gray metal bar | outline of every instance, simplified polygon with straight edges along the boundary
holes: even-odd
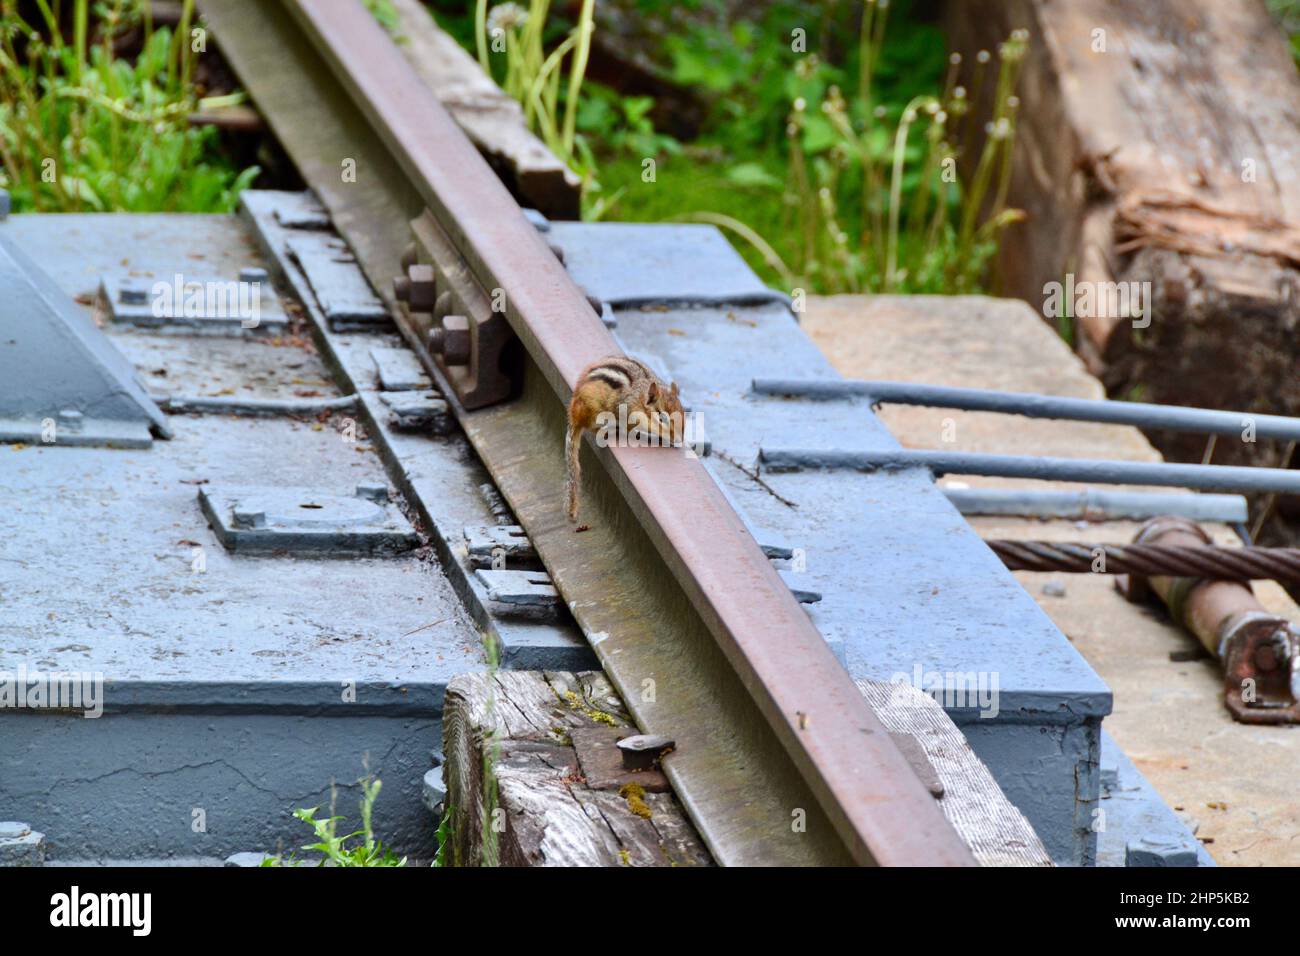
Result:
[[[754,380],[753,389],[756,394],[793,396],[818,400],[866,397],[874,404],[902,404],[1021,415],[1026,417],[1130,425],[1141,428],[1162,429],[1211,434],[1240,436],[1251,427],[1256,438],[1300,440],[1300,419],[1282,416],[1153,404],[1076,398],[902,382],[861,380]]]
[[[964,516],[1004,516],[1080,520],[1145,520],[1162,515],[1173,515],[1203,522],[1241,523],[1248,519],[1247,499],[1238,495],[1164,493],[1110,491],[1089,488],[1078,491],[1041,491],[1037,490],[945,487],[942,491]]]
[[[281,399],[217,396],[156,396],[155,400],[163,408],[172,413],[224,414],[242,417],[269,417],[303,415],[311,416],[326,412],[349,411],[357,408],[358,396],[354,394],[330,398],[303,398]]]
[[[1002,455],[905,449],[881,451],[860,451],[760,448],[760,463],[770,471],[793,471],[811,469],[889,470],[926,467],[934,474],[967,474],[1043,480],[1176,487],[1215,491],[1300,493],[1300,471],[1278,469],[1154,462],[1141,462]]]

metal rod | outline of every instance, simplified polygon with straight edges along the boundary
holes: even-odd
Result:
[[[314,416],[326,412],[355,410],[359,396],[348,395],[334,398],[309,398],[275,399],[244,397],[210,396],[155,396],[155,400],[163,410],[175,413],[222,414],[244,417]]]
[[[1228,547],[1142,544],[1118,545],[1091,543],[990,539],[985,542],[1010,570],[1048,572],[1118,574],[1135,574],[1143,576],[1181,576],[1212,580],[1272,580],[1284,583],[1300,583],[1300,548]]]
[[[1247,521],[1248,507],[1246,499],[1239,495],[1109,491],[1090,488],[1074,491],[943,487],[943,492],[964,516],[1013,516],[1035,518],[1059,518],[1071,520],[1144,520],[1162,515],[1175,515],[1196,520],[1233,524]]]
[[[830,822],[841,850],[858,862],[883,864],[973,865],[974,858],[887,734],[854,684],[698,460],[671,453],[642,455],[643,448],[605,448],[599,454],[613,486],[704,624],[778,743]],[[483,287],[505,289],[506,318],[556,398],[566,400],[582,367],[619,349],[608,331],[545,242],[476,151],[362,4],[289,0],[284,5],[392,155]],[[664,766],[672,779],[678,760],[690,761],[690,746],[708,747],[698,728],[668,728],[683,746]],[[537,543],[549,530],[538,525],[527,529]],[[565,575],[554,576],[563,592]]]
[[[760,448],[760,463],[769,471],[793,471],[811,469],[899,470],[909,468],[927,468],[935,475],[964,474],[1057,481],[1176,487],[1212,491],[1300,493],[1300,471],[1279,469],[1155,462],[1142,462],[1003,455],[906,449],[877,451],[861,451]]]
[[[1241,436],[1251,429],[1255,438],[1300,440],[1300,418],[1220,410],[1117,401],[1087,399],[904,382],[864,380],[755,380],[752,385],[754,393],[826,400],[865,396],[874,404],[901,404],[1021,415],[1026,417],[1129,425],[1146,429],[1165,429],[1200,433]]]

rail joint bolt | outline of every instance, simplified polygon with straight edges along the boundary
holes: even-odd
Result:
[[[442,326],[431,330],[428,337],[428,346],[431,352],[441,355],[445,364],[451,366],[460,366],[469,364],[471,353],[471,339],[468,318],[457,315],[444,316]]]

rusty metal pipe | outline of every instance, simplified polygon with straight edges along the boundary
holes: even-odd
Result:
[[[1237,721],[1249,723],[1300,723],[1300,631],[1289,621],[1272,614],[1259,602],[1249,584],[1232,581],[1213,581],[1184,577],[1153,576],[1146,579],[1131,579],[1120,586],[1132,600],[1140,595],[1145,584],[1164,602],[1172,618],[1194,636],[1224,667],[1225,704]],[[1135,538],[1135,543],[1193,547],[1210,547],[1211,538],[1200,526],[1183,518],[1163,517],[1146,523]]]
[[[817,800],[853,860],[884,865],[974,865],[973,857],[886,733],[854,685],[701,464],[687,456],[631,448],[612,448],[599,451],[611,478]],[[285,5],[335,76],[365,115],[483,287],[505,289],[507,320],[553,391],[564,401],[583,366],[619,349],[583,294],[454,122],[421,82],[362,4],[292,0]]]

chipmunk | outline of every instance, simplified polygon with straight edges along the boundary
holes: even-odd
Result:
[[[645,432],[666,443],[680,443],[684,434],[684,415],[676,382],[667,387],[644,363],[624,356],[611,356],[591,364],[580,375],[568,409],[568,426],[565,445],[567,466],[566,494],[568,515],[571,521],[577,521],[580,471],[579,455],[583,433],[601,427],[605,422],[600,419],[603,412],[619,417],[620,406],[625,407],[620,419],[632,428]]]

